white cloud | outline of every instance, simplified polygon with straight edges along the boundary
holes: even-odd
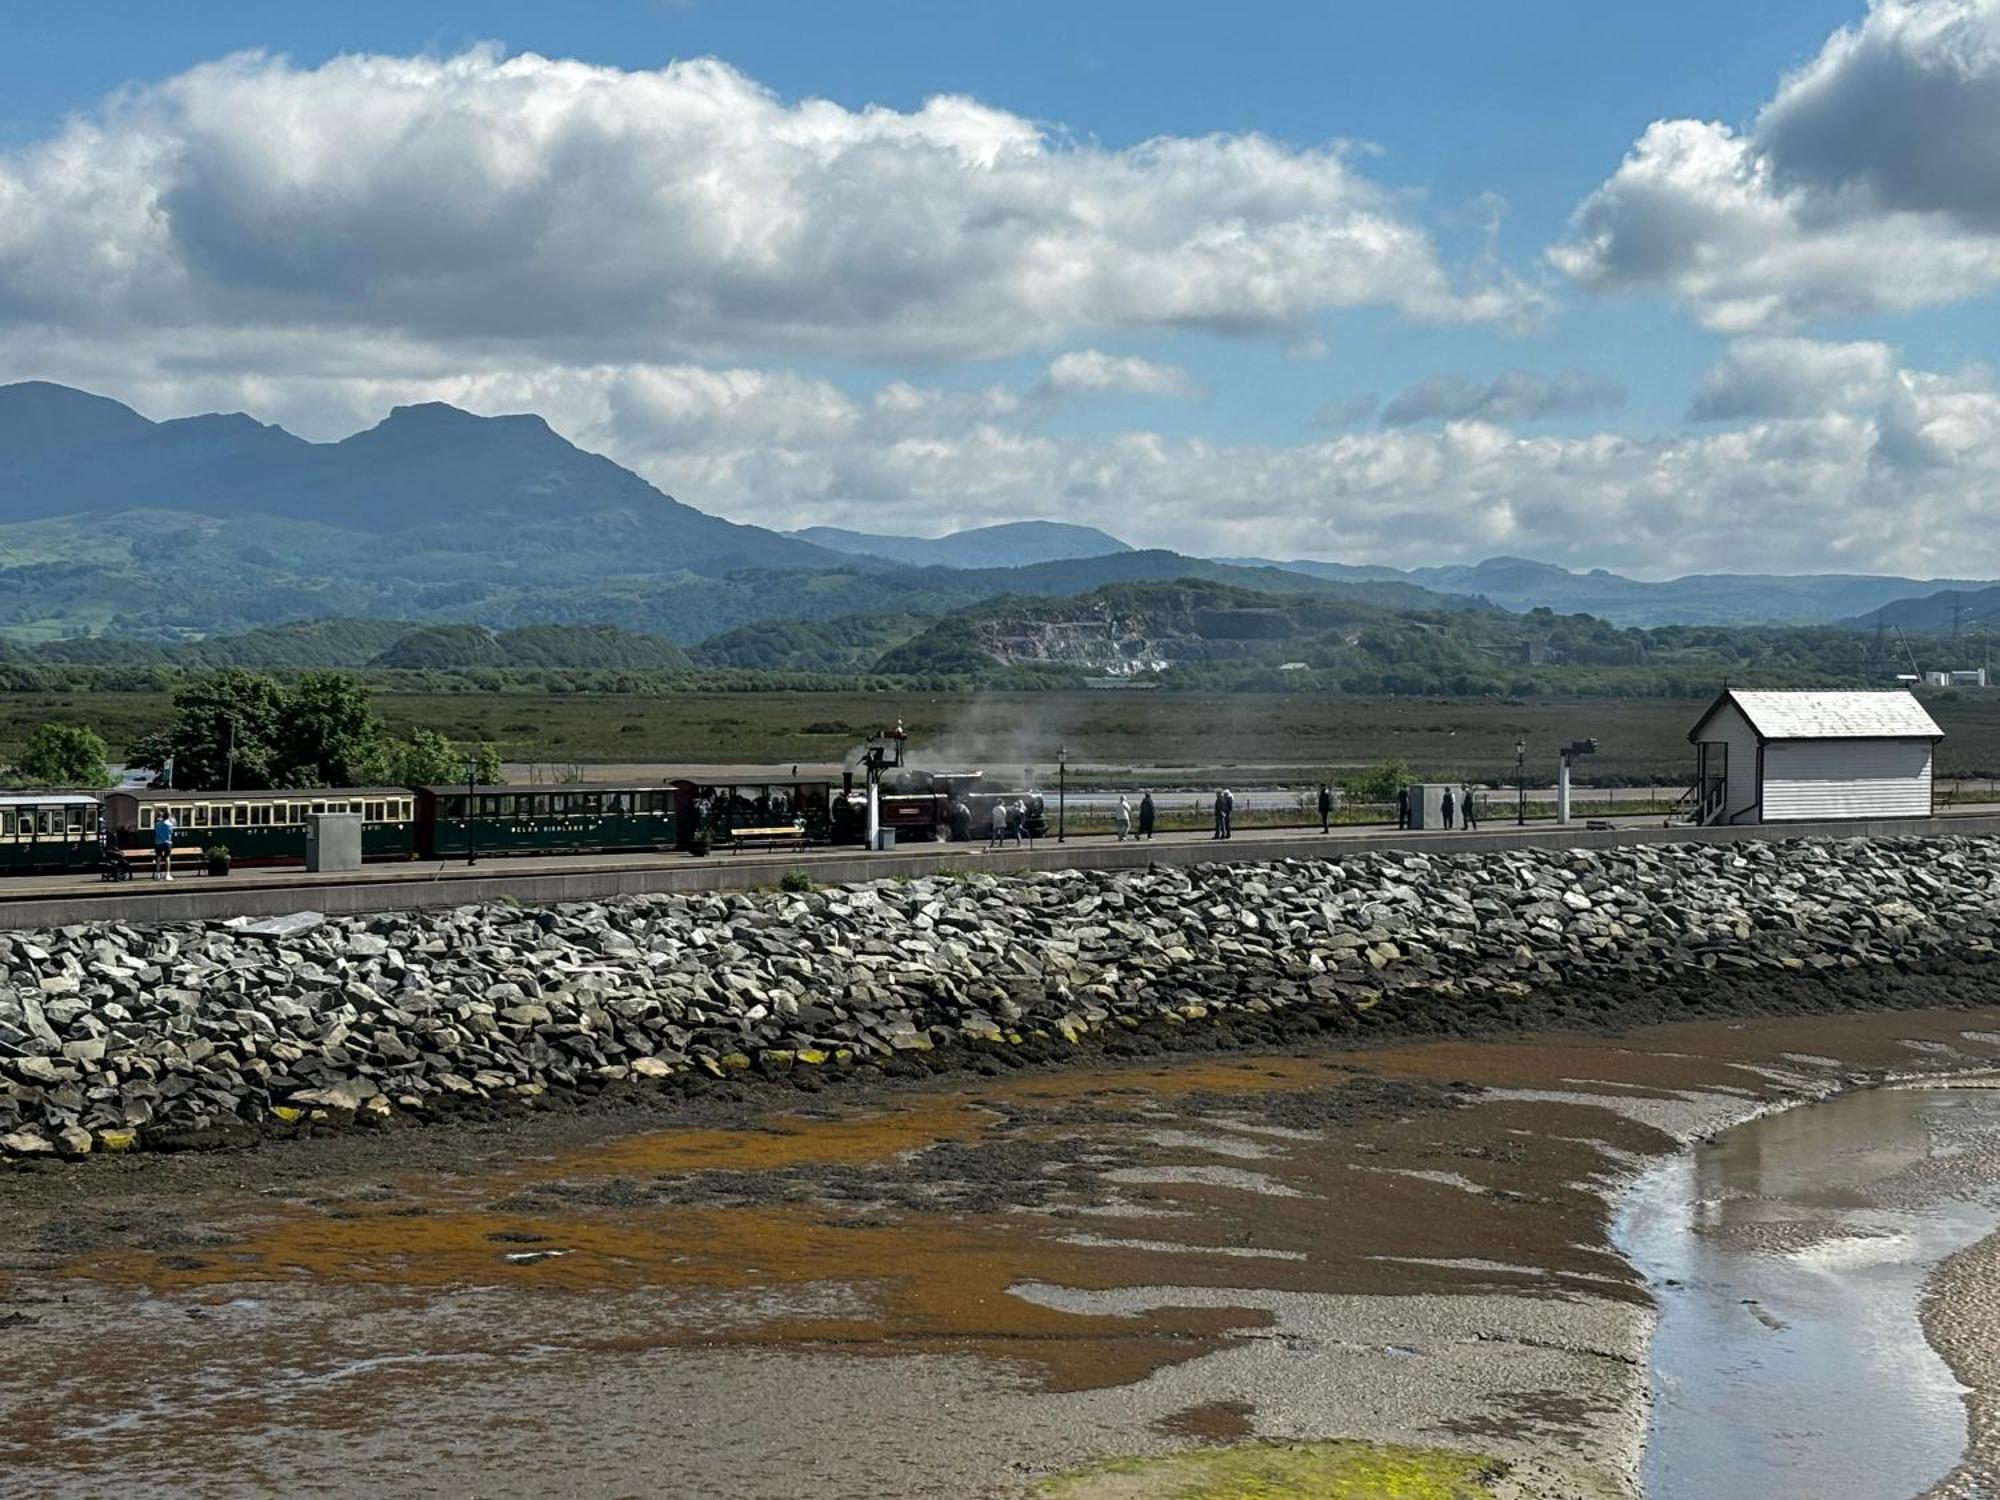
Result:
[[[1844,411],[1882,402],[1897,372],[1894,352],[1880,342],[1833,343],[1800,338],[1764,337],[1735,340],[1721,360],[1702,377],[1688,414],[1693,421],[1717,421],[1769,417],[1802,417],[1829,410]]]
[[[1380,410],[1383,424],[1395,426],[1438,420],[1528,421],[1611,409],[1624,404],[1625,391],[1617,382],[1574,370],[1548,376],[1511,370],[1481,384],[1455,374],[1436,375],[1412,385],[1390,399]]]
[[[1586,289],[1661,289],[1690,303],[1709,326],[1733,332],[1780,329],[1831,317],[1915,308],[1976,295],[2000,282],[2000,0],[1875,0],[1862,22],[1835,32],[1812,62],[1786,79],[1748,131],[1686,119],[1653,123],[1613,175],[1577,208],[1572,239],[1550,251],[1555,264]]]
[[[1255,135],[1161,138],[1114,151],[963,97],[938,96],[912,112],[783,99],[712,59],[641,73],[482,48],[454,57],[343,56],[311,69],[260,53],[234,56],[122,94],[43,141],[0,155],[0,328],[117,339],[171,331],[197,360],[228,330],[263,331],[290,342],[298,359],[333,359],[362,342],[392,340],[435,351],[506,350],[567,363],[829,351],[855,358],[977,357],[1048,346],[1088,329],[1191,328],[1301,340],[1322,310],[1375,304],[1435,322],[1510,320],[1534,301],[1512,285],[1457,283],[1403,201],[1359,174],[1343,146],[1298,148]]]
[[[1196,385],[1182,368],[1136,356],[1115,356],[1093,349],[1065,352],[1050,363],[1042,384],[1045,390],[1054,395],[1122,394],[1182,398],[1196,394]]]

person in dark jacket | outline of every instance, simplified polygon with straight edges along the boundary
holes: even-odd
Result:
[[[1317,807],[1321,820],[1323,833],[1330,833],[1330,817],[1333,806],[1333,797],[1329,786],[1323,783],[1318,790]]]
[[[1408,829],[1411,825],[1411,801],[1408,787],[1399,790],[1397,799],[1398,813],[1398,829]]]
[[[1153,838],[1156,819],[1156,807],[1151,792],[1147,791],[1142,796],[1138,811],[1138,837],[1149,840]]]
[[[1477,814],[1475,808],[1474,791],[1467,783],[1461,788],[1460,813],[1462,826],[1469,831],[1475,831],[1477,827]]]
[[[1442,826],[1447,830],[1453,827],[1455,807],[1455,800],[1452,790],[1447,787],[1443,793],[1441,803]]]
[[[1218,797],[1218,813],[1219,837],[1226,840],[1233,836],[1232,824],[1233,812],[1233,792],[1225,788]]]

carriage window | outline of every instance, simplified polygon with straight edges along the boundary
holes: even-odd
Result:
[[[50,809],[37,809],[37,832],[39,837],[53,837],[58,831],[57,819],[61,816],[58,811]]]
[[[83,831],[83,810],[79,807],[71,807],[68,812],[68,830],[72,839],[80,837]]]
[[[250,826],[267,827],[271,825],[271,805],[267,803],[249,804]]]
[[[224,809],[225,813],[232,814],[230,820],[234,826],[241,827],[249,826],[249,804],[237,804],[231,809]]]
[[[547,816],[550,812],[551,797],[547,794],[533,794],[532,799],[532,814],[539,816]]]
[[[10,811],[0,812],[0,838],[13,838],[15,831],[15,814]]]
[[[384,820],[384,804],[379,801],[365,803],[365,821],[380,823]]]

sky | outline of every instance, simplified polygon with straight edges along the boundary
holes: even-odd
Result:
[[[408,402],[442,399],[481,413],[532,411],[698,508],[750,522],[919,534],[1045,516],[1192,553],[1420,565],[1514,555],[1653,578],[1714,570],[2000,577],[2000,378],[1989,365],[2000,303],[2000,0],[1619,4],[1543,0],[1199,6],[608,0],[589,5],[352,0],[338,7],[129,0],[0,4],[0,380],[53,379],[122,399],[155,419],[237,409],[319,441],[343,438]]]

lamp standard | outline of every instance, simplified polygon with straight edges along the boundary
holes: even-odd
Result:
[[[467,801],[465,813],[465,823],[467,847],[467,865],[476,865],[476,812],[477,796],[476,792],[478,768],[477,759],[468,755],[466,763],[467,785]]]
[[[1058,843],[1066,842],[1066,746],[1058,746],[1059,790]]]
[[[1525,826],[1525,740],[1517,738],[1516,746],[1517,760],[1517,826]]]

